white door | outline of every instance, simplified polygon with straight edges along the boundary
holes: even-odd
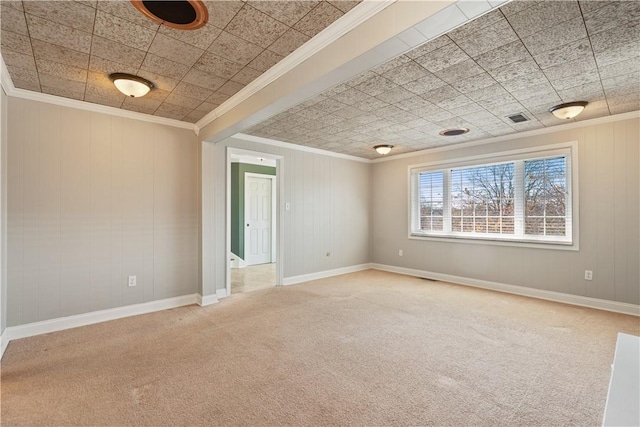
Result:
[[[271,228],[272,224],[272,179],[268,178],[263,178],[247,174],[245,177],[245,261],[246,265],[262,264],[271,262],[272,236]]]

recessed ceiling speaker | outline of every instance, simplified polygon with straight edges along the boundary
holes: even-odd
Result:
[[[208,10],[202,1],[198,0],[158,1],[134,0],[130,0],[134,7],[146,16],[154,21],[171,28],[186,30],[192,30],[200,28],[208,22]]]
[[[451,128],[443,130],[438,133],[443,136],[457,136],[465,134],[469,132],[469,128]]]

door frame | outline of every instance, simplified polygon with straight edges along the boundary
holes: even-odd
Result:
[[[251,172],[244,172],[245,180],[245,185],[243,197],[244,197],[244,217],[246,222],[248,206],[247,203],[247,196],[246,177],[253,177],[271,180],[271,222],[270,226],[271,232],[271,238],[270,261],[271,263],[275,262],[277,253],[277,248],[275,244],[276,234],[277,229],[276,216],[276,180],[277,175],[270,175]],[[247,233],[245,231],[244,236],[245,258],[245,265],[250,265],[246,263],[246,252],[248,237]]]
[[[231,252],[231,164],[233,155],[249,155],[276,161],[276,171],[275,180],[276,190],[275,194],[276,200],[275,207],[276,229],[276,237],[275,241],[276,251],[276,286],[282,286],[284,268],[283,264],[284,256],[284,234],[283,217],[284,171],[283,156],[269,153],[248,150],[226,146],[226,160],[225,164],[226,170],[226,178],[225,187],[226,191],[225,204],[225,252],[224,256],[225,262],[225,268],[226,296],[231,296],[231,286],[230,261],[229,257]]]

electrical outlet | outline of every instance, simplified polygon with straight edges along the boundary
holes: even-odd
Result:
[[[135,287],[137,283],[137,279],[136,276],[128,276],[128,286],[131,287]]]
[[[398,253],[399,256],[403,256],[403,251],[401,248]]]
[[[587,280],[591,281],[593,278],[593,272],[590,270],[585,270],[584,279]]]

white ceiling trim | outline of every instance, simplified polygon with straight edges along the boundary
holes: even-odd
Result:
[[[190,130],[197,134],[199,129],[192,123],[156,116],[88,102],[37,92],[16,88],[13,83],[2,57],[0,55],[0,81],[7,95],[13,97],[31,100],[72,108],[111,115],[180,128]]]
[[[201,129],[219,117],[237,106],[271,83],[290,71],[303,62],[370,18],[395,2],[397,0],[363,0],[362,2],[334,22],[250,83],[233,96],[197,122],[196,126]]]
[[[306,152],[349,160],[365,163],[371,163],[371,160],[355,156],[320,149],[297,144],[290,143],[272,139],[240,133],[237,133],[230,138],[240,139],[245,141],[252,142],[283,148]]]
[[[439,152],[455,150],[482,145],[524,138],[534,136],[586,127],[636,118],[640,118],[640,110],[631,112],[597,118],[555,126],[537,129],[474,141],[432,148],[376,159],[370,160],[371,163],[377,163],[419,156]]]

